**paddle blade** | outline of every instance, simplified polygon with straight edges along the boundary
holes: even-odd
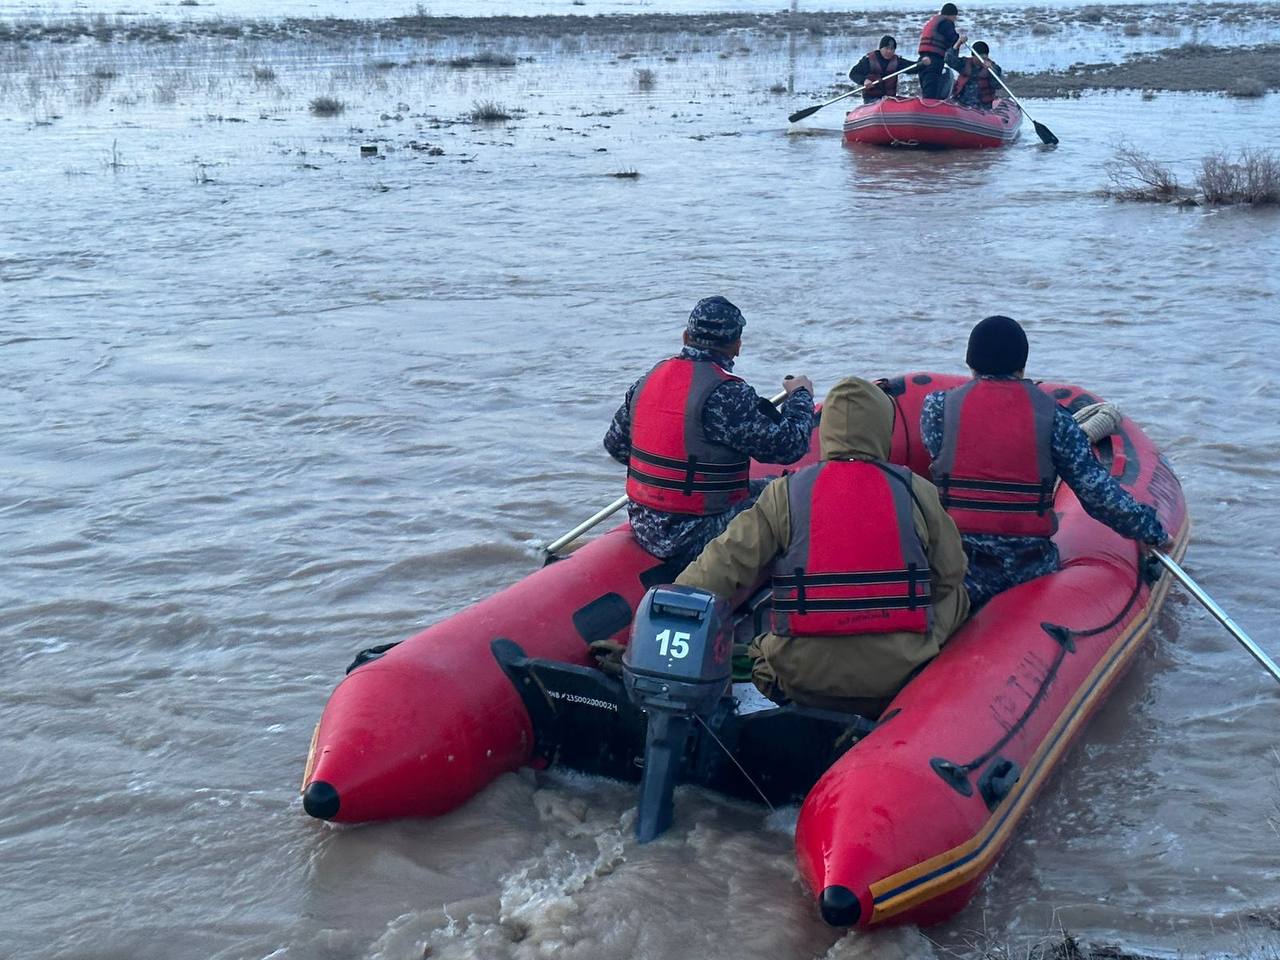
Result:
[[[1047,145],[1057,145],[1059,142],[1058,138],[1044,125],[1033,120],[1033,125],[1037,134],[1043,143]]]
[[[796,112],[789,115],[788,120],[791,123],[795,123],[812,115],[822,108],[826,104],[819,104]]]

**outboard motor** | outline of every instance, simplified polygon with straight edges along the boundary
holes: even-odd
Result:
[[[647,734],[636,831],[639,842],[654,840],[672,824],[673,795],[695,716],[709,717],[728,691],[731,677],[732,623],[730,604],[705,591],[685,586],[667,585],[653,587],[645,594],[637,610],[630,641],[623,658],[623,678],[629,699],[647,714]]]

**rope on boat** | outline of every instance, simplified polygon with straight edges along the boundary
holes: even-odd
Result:
[[[694,713],[694,718],[711,737],[714,741],[729,758],[761,798],[771,811],[775,811],[776,807],[771,803],[768,797],[730,750],[721,740],[706,722],[701,715]]]
[[[1118,626],[1129,613],[1141,595],[1145,582],[1143,562],[1137,565],[1134,585],[1122,609],[1106,622],[1091,628],[1075,628],[1048,622],[1041,623],[1041,627],[1058,645],[1054,660],[1047,670],[1038,688],[1019,717],[990,748],[967,763],[960,764],[938,756],[929,764],[948,784],[967,797],[973,791],[968,778],[998,756],[1000,752],[1022,729],[1044,700],[1067,655],[1075,652],[1075,640],[1091,638],[1107,632]],[[1093,444],[1118,431],[1124,416],[1113,403],[1099,402],[1081,408],[1072,415]]]
[[[903,146],[912,147],[920,145],[918,140],[902,140],[897,137],[885,121],[882,107],[876,111],[877,120],[879,121],[890,141],[890,146]],[[915,99],[896,95],[891,97],[882,97],[882,103],[884,99],[891,99],[895,101],[913,99]]]
[[[1107,402],[1098,402],[1081,408],[1073,414],[1074,419],[1083,429],[1091,444],[1095,444],[1104,438],[1117,432],[1124,417],[1115,405]]]

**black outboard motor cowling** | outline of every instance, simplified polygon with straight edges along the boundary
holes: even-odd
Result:
[[[623,678],[628,697],[648,715],[645,757],[636,830],[640,843],[655,839],[671,825],[673,810],[672,799],[695,716],[710,717],[730,688],[733,637],[730,604],[701,589],[665,584],[651,588],[642,599],[634,621],[630,643],[623,657]]]

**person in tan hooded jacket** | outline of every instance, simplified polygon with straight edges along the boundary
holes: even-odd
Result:
[[[968,597],[963,587],[966,559],[955,524],[941,506],[936,488],[928,481],[888,462],[894,419],[894,405],[878,386],[857,377],[837,383],[825,400],[819,426],[822,462],[771,482],[751,508],[739,515],[676,580],[678,584],[701,588],[725,598],[771,574],[774,592],[773,631],[756,638],[750,647],[755,685],[771,699],[876,716],[919,667],[931,660],[968,614]]]

